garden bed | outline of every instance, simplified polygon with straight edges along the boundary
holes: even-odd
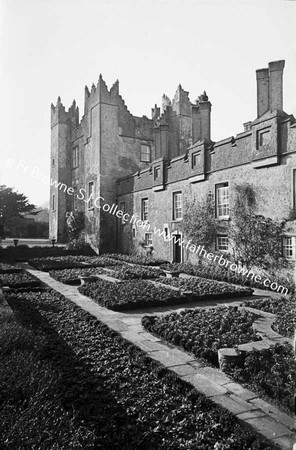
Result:
[[[119,262],[108,257],[102,256],[93,257],[85,256],[78,256],[52,257],[44,258],[40,258],[29,260],[29,264],[39,270],[46,271],[67,269],[76,268],[76,269],[90,267],[118,266],[122,267],[122,263]]]
[[[234,416],[211,402],[182,380],[147,357],[142,351],[130,344],[109,328],[54,291],[7,295],[7,299],[19,320],[17,325],[10,316],[7,327],[0,326],[0,339],[5,345],[0,357],[0,390],[1,394],[0,415],[0,446],[4,448],[29,448],[33,450],[55,448],[74,448],[155,449],[159,448],[170,449],[243,449],[270,450],[274,447],[260,439],[249,430],[242,427]]]
[[[78,289],[81,294],[88,296],[101,305],[109,309],[117,311],[156,306],[166,306],[172,304],[177,304],[182,302],[181,298],[179,294],[164,287],[156,286],[147,281],[126,281],[119,283],[114,283],[103,280],[97,280],[96,282],[81,286]]]
[[[199,299],[216,298],[227,298],[244,296],[248,296],[252,295],[253,291],[252,289],[247,287],[241,286],[232,285],[228,283],[215,281],[197,277],[187,278],[165,278],[163,277],[156,280],[155,281],[171,286],[178,288],[183,291],[192,291],[194,297]]]
[[[39,286],[41,285],[41,281],[37,278],[34,276],[28,273],[24,272],[18,272],[16,273],[8,273],[0,274],[0,286],[7,286],[11,288],[30,287],[34,287]]]
[[[112,258],[129,263],[134,264],[136,264],[148,266],[159,266],[168,262],[160,259],[151,258],[138,255],[129,255],[123,254],[113,253],[111,254],[106,254],[106,256],[110,256]]]
[[[0,274],[11,273],[18,273],[22,272],[22,269],[10,263],[6,262],[1,262],[0,265]]]
[[[275,320],[272,325],[272,329],[276,332],[284,336],[291,338],[293,338],[296,327],[296,300],[295,295],[290,297],[272,298],[266,298],[249,301],[245,301],[244,304],[247,306],[267,312],[275,314]]]
[[[79,285],[81,284],[80,279],[81,276],[89,276],[104,273],[104,269],[100,267],[89,267],[91,268],[86,268],[55,270],[51,270],[49,273],[50,276],[60,282],[71,285]]]
[[[249,342],[260,340],[252,328],[252,325],[258,316],[245,310],[230,306],[205,309],[184,310],[179,313],[174,312],[167,315],[157,316],[146,316],[142,319],[142,323],[145,329],[152,333],[165,339],[172,344],[177,345],[190,352],[195,356],[206,360],[217,367],[219,367],[218,360],[218,349],[232,347]]]
[[[116,269],[112,275],[116,278],[123,280],[144,279],[158,278],[162,272],[159,270],[154,268],[137,266],[126,266],[126,265],[118,269]]]
[[[145,329],[173,344],[218,367],[218,349],[225,348],[235,348],[237,345],[261,340],[251,327],[257,316],[251,312],[233,307],[220,307],[200,310],[189,310],[162,316],[143,316],[142,323]],[[244,360],[242,369],[231,364],[226,372],[236,381],[244,385],[270,401],[274,402],[285,411],[294,412],[294,393],[296,389],[296,363],[291,344],[277,344],[267,349],[259,351],[254,350],[248,353]]]
[[[246,286],[268,290],[272,290],[261,284],[254,281],[250,278],[238,274],[224,267],[214,263],[210,264],[205,264],[201,262],[195,264],[189,263],[174,263],[164,264],[160,266],[161,269],[168,270],[178,271],[186,274],[209,279],[231,283],[243,286]],[[276,279],[272,276],[273,281],[275,281],[280,285],[287,287],[290,293],[295,292],[295,284],[292,280],[288,280],[285,278],[280,276]]]

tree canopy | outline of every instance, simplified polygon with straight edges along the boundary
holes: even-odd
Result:
[[[33,215],[37,213],[35,210],[35,205],[29,203],[28,198],[23,194],[14,191],[14,188],[8,187],[4,185],[0,185],[0,237],[4,237],[8,234],[13,233],[16,225],[25,215],[29,214]]]

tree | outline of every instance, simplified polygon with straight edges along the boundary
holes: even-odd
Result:
[[[13,188],[8,187],[4,185],[0,185],[0,237],[4,238],[8,234],[13,235],[15,231],[26,214],[36,214],[35,209],[35,205],[29,203],[29,201],[25,195],[14,191]]]
[[[210,246],[214,241],[218,226],[218,222],[215,216],[215,203],[212,195],[209,194],[201,200],[194,199],[185,204],[183,220],[183,229],[187,236],[193,241],[199,245]]]
[[[284,222],[279,222],[263,216],[256,214],[256,199],[255,192],[252,185],[245,183],[241,185],[235,185],[235,196],[231,213],[230,236],[234,246],[234,253],[235,259],[248,268],[259,266],[265,269],[271,269],[283,263],[281,256],[281,235],[283,231]]]

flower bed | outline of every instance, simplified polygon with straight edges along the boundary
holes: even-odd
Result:
[[[272,328],[278,333],[284,336],[292,338],[294,334],[294,330],[296,329],[296,300],[295,295],[288,298],[287,297],[275,298],[267,298],[249,301],[246,301],[244,305],[267,312],[272,313],[276,315],[275,321],[272,325]]]
[[[6,345],[7,357],[4,365],[1,353],[0,376],[1,395],[0,414],[0,446],[12,448],[31,448],[35,450],[42,448],[69,448],[159,449],[240,449],[272,450],[273,446],[268,444],[240,425],[235,417],[213,403],[186,383],[150,359],[139,349],[130,344],[113,331],[60,295],[52,291],[47,292],[8,296],[8,301],[25,325],[30,325],[31,335],[25,340],[21,339],[21,353],[17,339],[12,339],[13,345]]]
[[[112,258],[122,261],[134,264],[144,265],[157,266],[168,263],[166,261],[158,259],[146,257],[138,255],[129,255],[114,253],[110,254],[106,254],[106,256],[110,256]]]
[[[236,367],[228,369],[227,373],[238,382],[255,391],[261,396],[276,402],[282,408],[286,411],[294,412],[294,395],[296,391],[296,362],[292,347],[289,343],[284,345],[280,344],[276,344],[270,348],[259,351],[254,351],[248,354],[246,358],[242,369]]]
[[[108,257],[102,256],[95,257],[81,256],[67,256],[65,257],[56,257],[40,258],[29,260],[30,265],[42,271],[59,270],[75,268],[98,267],[109,266],[113,265],[120,266],[123,264],[112,259]]]
[[[3,262],[1,263],[0,264],[0,274],[11,273],[18,273],[22,272],[22,269],[11,264],[9,263]]]
[[[164,338],[168,341],[183,348],[183,349],[192,353],[197,357],[200,357],[219,367],[218,360],[218,349],[223,348],[234,347],[240,344],[260,340],[252,328],[252,324],[257,317],[256,315],[245,310],[234,307],[216,307],[218,308],[188,310],[161,316],[147,316],[143,317],[142,322],[143,326],[150,332]]]
[[[11,288],[30,287],[39,286],[41,285],[41,281],[37,278],[29,273],[22,272],[20,273],[10,273],[0,274],[0,286],[7,286]]]
[[[204,310],[189,310],[179,313],[173,313],[163,316],[143,316],[142,323],[145,329],[175,345],[179,346],[188,351],[218,367],[218,349],[223,347],[232,348],[244,343],[261,340],[252,329],[252,323],[256,319],[256,315],[247,311],[233,307],[221,307]],[[229,366],[226,372],[236,381],[244,385],[270,401],[275,401],[283,410],[294,411],[294,393],[296,389],[296,363],[291,344],[283,345],[276,344],[267,350],[258,351],[254,350],[246,355],[243,368]]]
[[[232,285],[228,283],[215,281],[197,277],[191,278],[160,278],[156,280],[161,283],[176,287],[182,290],[187,291],[192,291],[194,295],[200,299],[207,298],[207,297],[214,298],[219,298],[244,296],[248,296],[252,294],[253,290],[247,287],[241,286]]]
[[[81,286],[78,289],[80,293],[90,297],[102,306],[116,311],[120,311],[130,309],[157,306],[163,306],[180,303],[180,297],[176,295],[173,291],[163,287],[157,287],[146,281],[127,281],[119,283],[114,283],[103,280],[97,280],[96,282]]]
[[[142,279],[156,278],[160,276],[161,272],[160,270],[154,268],[137,266],[129,266],[125,265],[119,269],[114,272],[113,277],[118,278],[123,280]]]
[[[55,270],[51,270],[49,273],[50,276],[60,282],[71,285],[80,285],[80,278],[78,277],[85,276],[95,275],[99,274],[104,273],[104,270],[100,267],[89,267],[91,268],[73,269]]]
[[[238,274],[222,266],[222,267],[214,263],[212,264],[205,264],[201,262],[199,264],[185,263],[177,263],[165,264],[161,265],[160,269],[171,270],[175,270],[190,275],[222,281],[240,285],[245,286],[250,286],[256,288],[264,289],[268,290],[268,288],[262,284],[254,282],[253,280],[244,276]],[[273,275],[272,277],[273,281],[275,281],[280,285],[287,287],[290,293],[295,292],[295,283],[291,280],[287,280],[286,278],[278,276],[277,280]]]

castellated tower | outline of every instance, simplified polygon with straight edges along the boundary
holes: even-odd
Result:
[[[50,209],[49,236],[59,241],[63,242],[66,238],[65,221],[65,214],[70,208],[70,198],[66,191],[71,184],[71,159],[72,137],[72,131],[73,127],[77,126],[79,122],[79,111],[74,100],[72,106],[66,111],[59,96],[56,105],[51,104],[51,145],[50,176],[51,180],[50,193]]]
[[[172,103],[166,96],[163,101],[163,112],[156,105],[152,112],[152,118],[132,116],[119,93],[119,81],[115,82],[109,90],[101,75],[98,82],[90,88],[85,87],[84,115],[79,123],[79,111],[74,102],[67,112],[59,99],[56,106],[51,106],[51,167],[50,236],[61,242],[66,241],[66,213],[75,210],[83,212],[85,222],[85,238],[97,252],[115,251],[118,246],[116,240],[118,227],[125,226],[102,206],[116,204],[116,180],[133,174],[141,170],[149,169],[153,161],[159,158],[167,160],[186,152],[191,144],[203,139],[210,140],[210,102],[204,98],[196,104],[190,104],[188,93],[179,86]],[[124,205],[129,209],[134,205]]]

